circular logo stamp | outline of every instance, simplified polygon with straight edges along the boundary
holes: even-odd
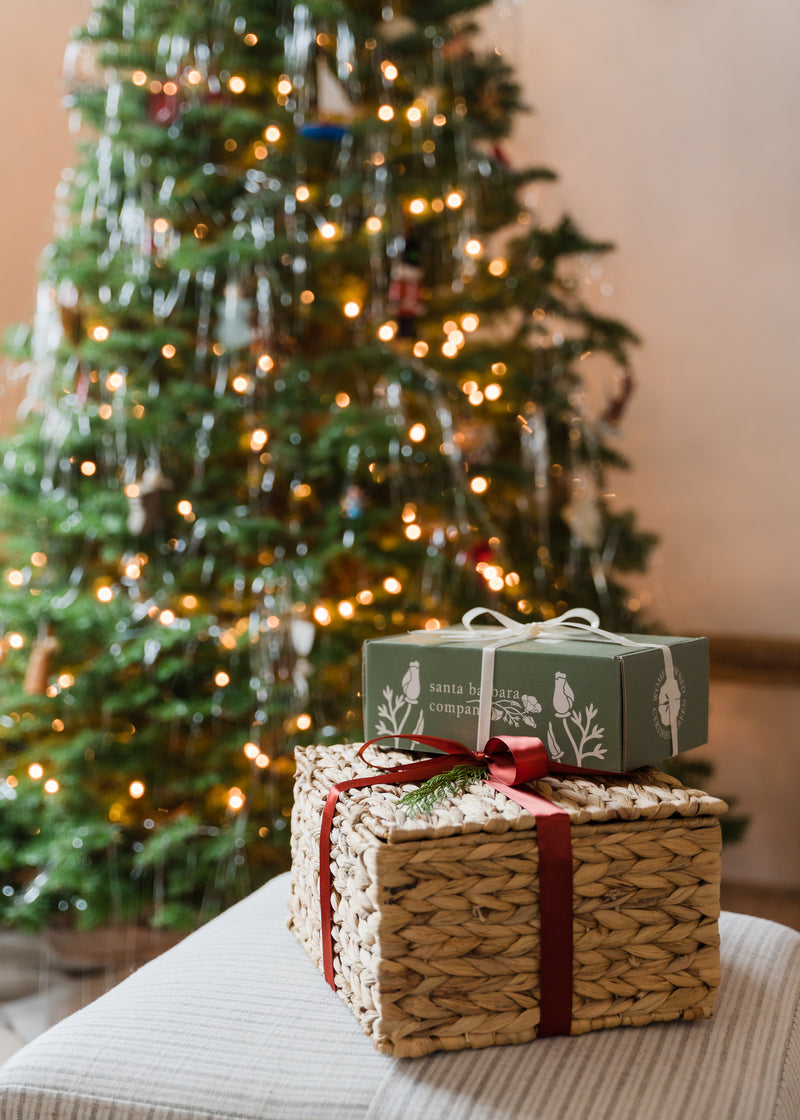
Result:
[[[686,687],[684,678],[680,670],[674,668],[674,677],[667,682],[666,673],[663,668],[656,680],[652,696],[652,707],[651,711],[654,727],[661,738],[667,739],[671,738],[671,720],[674,713],[676,726],[680,727],[684,718],[686,705],[685,701]]]

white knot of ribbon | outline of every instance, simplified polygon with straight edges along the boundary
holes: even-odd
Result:
[[[584,608],[573,608],[552,619],[535,622],[521,622],[491,608],[473,607],[462,616],[462,629],[450,629],[437,631],[421,630],[412,632],[421,637],[448,642],[486,642],[482,649],[481,671],[476,749],[481,750],[490,736],[494,673],[495,650],[522,641],[539,639],[600,641],[633,648],[650,648],[659,650],[663,658],[667,686],[670,691],[675,687],[675,674],[671,648],[660,643],[628,638],[600,628],[599,617],[594,611]],[[676,755],[679,749],[676,705],[670,703],[669,708],[672,754]],[[475,625],[474,620],[487,615],[496,621],[490,625]]]

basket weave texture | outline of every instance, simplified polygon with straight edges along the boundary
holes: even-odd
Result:
[[[379,1050],[403,1058],[446,1050],[525,1042],[536,1038],[540,1016],[538,963],[539,925],[538,864],[535,817],[499,792],[480,782],[425,816],[409,819],[396,802],[412,785],[381,785],[346,791],[339,799],[331,835],[334,965],[337,990]],[[568,810],[571,820],[574,886],[572,1035],[608,1027],[711,1016],[719,980],[718,925],[722,802],[651,768],[621,777],[545,777],[529,787]],[[351,745],[298,748],[292,831],[292,888],[289,925],[310,956],[322,971],[319,887],[319,841],[321,816],[329,788],[339,781],[374,773]],[[381,765],[399,765],[410,760],[406,753],[380,751]]]

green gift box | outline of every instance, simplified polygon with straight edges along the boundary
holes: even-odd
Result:
[[[424,735],[458,740],[472,749],[481,749],[489,735],[532,735],[542,740],[552,760],[600,771],[630,771],[707,743],[709,658],[707,638],[615,635],[597,629],[593,612],[574,611],[567,614],[594,619],[592,626],[562,622],[566,615],[550,623],[484,627],[454,627],[440,631],[408,633],[366,640],[363,651],[363,702],[366,739],[389,735]],[[415,749],[407,739],[386,739],[380,746]]]

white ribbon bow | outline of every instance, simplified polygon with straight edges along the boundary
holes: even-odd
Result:
[[[594,611],[583,608],[573,608],[552,619],[528,623],[518,621],[491,608],[476,607],[467,611],[462,617],[463,630],[413,631],[416,635],[452,642],[466,642],[485,641],[482,652],[476,749],[481,750],[490,736],[495,651],[501,647],[523,641],[543,638],[553,640],[596,640],[633,648],[652,648],[661,650],[668,688],[675,680],[672,652],[668,646],[658,643],[630,639],[599,628],[599,616]],[[672,755],[679,753],[676,705],[669,704]],[[473,626],[473,620],[483,615],[490,615],[499,625]]]

